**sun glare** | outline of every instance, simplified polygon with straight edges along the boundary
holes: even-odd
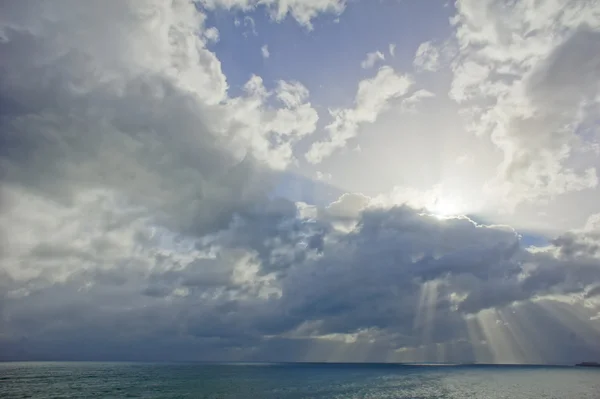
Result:
[[[464,208],[463,201],[456,197],[450,196],[446,196],[442,197],[437,197],[427,209],[435,216],[441,218],[446,218],[456,216],[461,214],[461,212],[464,212]]]

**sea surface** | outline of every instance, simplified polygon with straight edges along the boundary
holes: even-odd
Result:
[[[419,366],[380,364],[275,364],[128,363],[0,363],[0,398],[209,398],[213,399],[248,398],[370,398],[475,398],[479,399],[514,398],[575,399],[600,398],[600,369],[568,367],[514,366]]]

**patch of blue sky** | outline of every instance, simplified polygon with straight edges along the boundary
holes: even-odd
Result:
[[[531,246],[542,247],[550,245],[549,238],[538,234],[520,233],[521,237],[520,241],[522,247],[529,247]]]
[[[340,197],[345,191],[342,190],[326,182],[310,178],[302,175],[289,172],[282,172],[279,176],[274,188],[269,194],[269,198],[284,198],[294,202],[304,202],[311,205],[326,206]]]
[[[310,30],[300,25],[290,16],[278,23],[270,19],[267,11],[262,6],[247,13],[240,12],[234,13],[218,10],[208,13],[207,26],[215,26],[220,31],[220,41],[210,47],[221,61],[223,70],[228,79],[231,95],[240,94],[244,84],[252,74],[261,75],[267,88],[272,88],[278,79],[297,80],[306,86],[311,93],[311,101],[318,107],[348,107],[352,105],[358,82],[374,75],[374,71],[362,69],[360,65],[368,52],[379,51],[385,54],[387,64],[403,72],[411,72],[414,55],[421,42],[447,37],[451,29],[449,22],[453,6],[445,6],[442,2],[432,11],[431,2],[383,0],[379,1],[350,1],[340,17],[330,14],[322,14],[312,21],[314,29]],[[270,55],[266,60],[260,52],[263,44],[268,46]],[[253,19],[256,36],[244,20],[245,16]],[[391,57],[388,51],[389,44],[396,44],[395,57]],[[241,22],[236,26],[236,20]]]
[[[295,80],[306,86],[310,92],[309,100],[319,113],[319,119],[316,134],[302,141],[294,153],[305,170],[301,173],[283,173],[271,195],[312,204],[323,205],[336,199],[344,191],[325,182],[316,180],[310,177],[319,167],[308,166],[301,156],[308,150],[311,142],[322,137],[324,126],[331,122],[327,108],[352,107],[358,84],[362,80],[374,76],[379,65],[386,64],[391,66],[400,73],[410,73],[414,70],[412,64],[417,48],[422,42],[430,40],[439,41],[448,36],[451,30],[449,19],[454,9],[440,1],[438,7],[432,9],[430,2],[385,0],[377,1],[349,1],[344,12],[339,16],[331,14],[322,14],[312,20],[313,30],[300,25],[290,16],[279,22],[273,21],[263,6],[248,12],[217,10],[209,12],[206,24],[219,30],[220,41],[210,46],[221,61],[223,73],[227,76],[230,96],[242,95],[244,85],[253,74],[261,77],[267,89],[273,89],[278,80]],[[369,52],[380,51],[385,55],[385,61],[370,69],[361,68],[361,63]],[[264,59],[260,48],[264,45],[268,46],[270,56]],[[395,57],[389,54],[389,44],[395,44]]]

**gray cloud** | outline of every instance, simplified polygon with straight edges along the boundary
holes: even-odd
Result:
[[[370,343],[372,334],[392,352],[400,348],[425,346],[421,354],[431,354],[430,345],[464,341],[464,345],[472,345],[464,320],[488,309],[509,309],[512,302],[529,303],[531,298],[592,292],[591,282],[600,281],[598,262],[592,259],[562,260],[549,253],[530,253],[520,247],[516,233],[508,228],[479,226],[466,219],[439,220],[408,207],[368,210],[358,214],[356,228],[350,232],[340,232],[333,228],[316,231],[313,224],[327,225],[324,221],[300,219],[291,212],[279,214],[277,224],[265,213],[261,222],[268,226],[296,223],[296,227],[279,231],[254,227],[244,232],[241,221],[214,237],[196,253],[161,255],[141,266],[131,262],[109,270],[93,269],[74,272],[63,282],[56,281],[37,286],[38,279],[29,280],[24,286],[28,295],[16,296],[18,282],[9,283],[10,295],[4,295],[5,325],[10,326],[11,338],[27,336],[29,341],[49,340],[46,349],[58,356],[65,354],[52,346],[66,337],[78,337],[92,330],[94,339],[105,340],[107,345],[121,345],[128,340],[146,340],[160,347],[176,337],[185,340],[210,341],[211,352],[228,358],[231,348],[239,348],[239,358],[278,357],[268,351],[275,339],[282,345],[288,340],[290,351],[301,339],[309,347],[329,346],[333,353],[336,344],[349,350],[365,345],[371,357],[383,350]],[[322,251],[316,251],[306,243],[314,236],[323,237]],[[285,251],[295,254],[284,262],[269,262]],[[280,240],[280,246],[254,246],[261,241]],[[206,252],[208,247],[220,248],[212,259]],[[256,223],[257,214],[251,214],[246,221]],[[255,235],[251,241],[242,238],[248,233]],[[166,356],[157,349],[153,356]]]

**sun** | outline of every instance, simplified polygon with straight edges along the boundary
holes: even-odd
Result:
[[[441,197],[436,197],[432,202],[426,209],[435,216],[439,218],[447,218],[460,215],[464,210],[464,202],[459,198],[455,196],[445,196]]]

